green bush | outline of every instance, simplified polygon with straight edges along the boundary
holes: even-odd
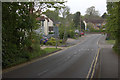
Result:
[[[56,41],[51,41],[51,40],[47,42],[47,45],[51,45],[54,46],[56,45]]]
[[[54,34],[54,32],[49,32],[49,34]]]
[[[51,37],[47,42],[46,45],[50,45],[55,46],[56,45],[56,41],[55,38]]]
[[[70,38],[74,38],[75,37],[75,33],[74,30],[69,30],[68,33],[68,37]]]
[[[62,43],[64,41],[60,40],[59,39],[59,43]]]

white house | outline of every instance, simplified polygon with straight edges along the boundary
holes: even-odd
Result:
[[[87,25],[86,21],[83,21],[83,22],[85,25],[85,30],[87,30]]]
[[[40,24],[40,33],[45,34],[43,35],[48,35],[50,33],[48,32],[53,32],[53,26],[54,28],[53,23],[53,21],[45,15],[42,14],[41,17],[36,18],[36,20],[41,21],[39,22]]]

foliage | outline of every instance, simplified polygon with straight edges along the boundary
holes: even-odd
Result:
[[[63,7],[65,8],[60,9],[60,13],[64,19],[70,14],[70,8],[67,6]]]
[[[73,19],[74,25],[74,27],[78,28],[80,25],[80,12],[76,12]]]
[[[46,45],[48,45],[55,46],[56,44],[56,39],[52,37],[47,41]],[[58,45],[62,44],[62,40],[60,39],[61,40],[57,40],[57,45]]]
[[[56,42],[55,38],[52,37],[47,41],[47,45],[51,45],[54,46],[56,45]]]
[[[44,50],[46,53],[50,53],[60,50],[60,48],[55,49],[57,48],[45,48]]]
[[[49,34],[54,34],[54,32],[49,32]]]
[[[59,11],[57,10],[52,11],[48,10],[44,13],[44,14],[54,22],[59,21]]]
[[[82,16],[83,19],[88,20],[101,20],[102,18],[101,19],[99,11],[95,10],[95,7],[94,6],[90,6],[92,7],[87,8],[86,13],[84,16],[83,18]]]
[[[115,44],[115,40],[107,40],[105,41],[109,44]]]
[[[60,39],[63,39],[64,35],[64,33],[65,29],[63,24],[62,23],[59,27],[59,35]]]
[[[68,37],[70,38],[74,38],[75,36],[75,31],[71,29],[71,30],[68,31]]]
[[[114,48],[119,54],[120,52],[120,2],[108,2],[107,5],[107,9],[108,13],[107,22],[106,27],[107,25],[107,33],[113,37],[115,37],[115,43]]]
[[[87,15],[94,16],[99,16],[99,14],[100,16],[99,11],[95,10],[95,8],[96,7],[92,6],[88,8],[87,7],[86,13]]]
[[[39,38],[40,36],[33,32],[34,28],[35,30],[37,26],[36,21],[36,13],[35,15],[33,11],[34,9],[35,3],[31,2],[23,3],[25,2],[10,2],[6,3],[2,3],[2,44],[2,60],[3,60],[2,64],[3,68],[4,68],[21,63],[25,61],[30,60],[30,59],[38,56],[42,54],[43,51],[43,53],[45,52],[40,49],[39,40],[40,40]],[[47,8],[47,5],[55,7],[55,6],[57,3],[41,3],[39,4],[44,4]],[[40,5],[38,5],[41,7],[44,7]],[[58,3],[60,4],[62,4],[63,3]],[[59,7],[58,4],[57,7]]]
[[[3,9],[2,14],[3,23],[2,32],[3,32],[2,36],[3,36],[2,42],[3,44],[2,46],[3,50],[2,48],[3,62],[3,67],[6,67],[9,63],[11,64],[15,63],[18,57],[22,55],[22,51],[26,48],[25,47],[29,50],[30,53],[31,49],[30,50],[31,46],[31,35],[30,37],[31,33],[31,30],[33,27],[35,23],[35,18],[34,18],[35,16],[30,14],[30,10],[32,7],[33,3],[16,3],[12,2],[14,3],[3,3],[2,6],[2,11]]]
[[[44,12],[50,8],[59,9],[61,9],[65,7],[64,3],[66,2],[63,0],[63,2],[38,2],[36,1],[34,6],[38,8],[37,10],[36,10],[39,15],[43,14]]]

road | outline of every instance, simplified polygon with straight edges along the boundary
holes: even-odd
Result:
[[[14,70],[3,74],[3,78],[86,78],[90,69],[92,62],[94,58],[98,52],[98,46],[97,44],[99,40],[102,35],[100,34],[93,34],[91,35],[86,37],[86,39],[78,44],[74,46],[64,50],[65,51],[58,52],[58,53],[51,56],[49,56],[43,59],[30,64]]]

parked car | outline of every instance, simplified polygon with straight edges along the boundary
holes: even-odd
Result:
[[[80,35],[84,35],[84,32],[80,32]]]

